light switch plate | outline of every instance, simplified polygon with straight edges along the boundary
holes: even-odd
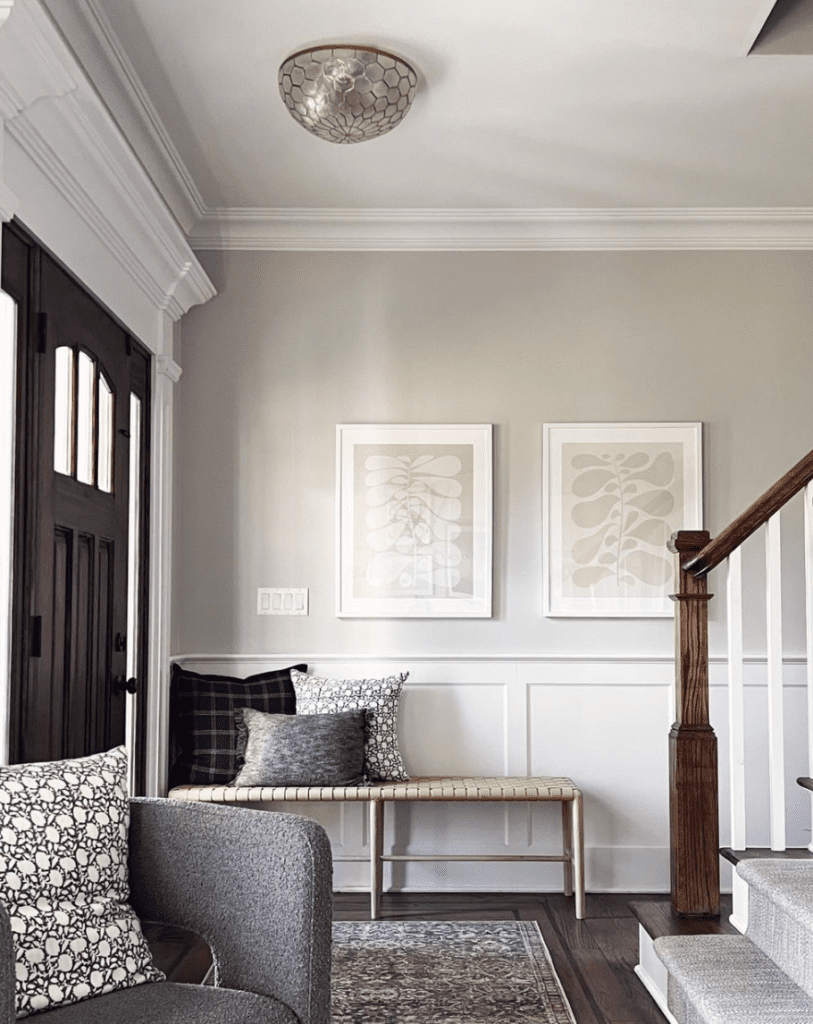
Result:
[[[308,615],[308,588],[258,588],[257,603],[257,615]]]

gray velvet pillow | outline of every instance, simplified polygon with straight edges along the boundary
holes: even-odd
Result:
[[[365,710],[303,716],[265,713],[248,708],[234,710],[238,733],[245,734],[244,766],[230,786],[353,786],[361,783],[363,770],[366,714]]]

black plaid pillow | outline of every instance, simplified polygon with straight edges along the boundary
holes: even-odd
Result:
[[[201,675],[173,663],[171,670],[170,711],[170,787],[186,784],[228,784],[237,774],[237,728],[234,716],[234,709],[245,707],[268,713],[295,714],[296,700],[289,669],[275,670],[258,674],[242,679],[221,675]],[[296,670],[307,671],[305,665],[295,665]]]

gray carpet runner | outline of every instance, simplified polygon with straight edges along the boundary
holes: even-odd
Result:
[[[813,1024],[813,861],[765,860],[741,860],[736,869],[749,886],[749,919],[746,935],[667,936],[655,939],[654,947],[669,973],[667,997],[669,1009],[678,1024]]]

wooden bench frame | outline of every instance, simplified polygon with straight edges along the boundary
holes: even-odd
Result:
[[[413,861],[516,861],[561,862],[564,867],[564,895],[575,895],[575,916],[582,920],[585,911],[583,802],[581,793],[568,777],[461,777],[415,778],[408,782],[375,784],[356,787],[284,787],[178,786],[167,795],[172,799],[224,803],[295,802],[369,802],[371,919],[378,919],[383,881],[383,863]],[[459,854],[433,855],[385,854],[383,850],[384,834],[384,803],[405,801],[560,802],[562,811],[562,855],[524,855]],[[338,857],[337,861],[356,859]]]

